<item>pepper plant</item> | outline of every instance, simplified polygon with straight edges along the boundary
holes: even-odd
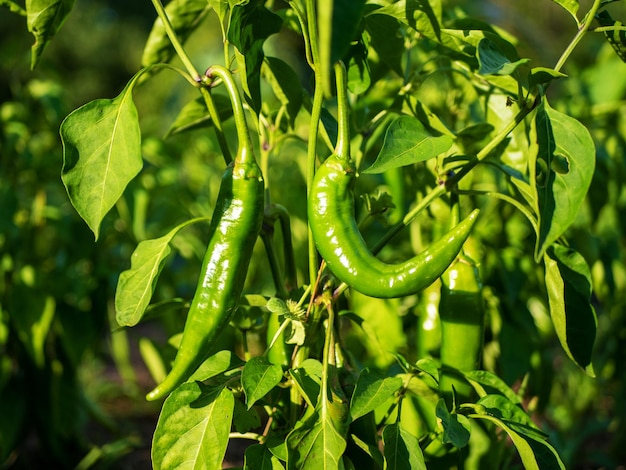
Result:
[[[571,24],[571,38],[554,63],[544,63],[510,32],[440,0],[304,0],[274,1],[152,0],[156,17],[135,74],[117,96],[88,102],[68,115],[60,126],[63,154],[62,179],[71,203],[98,240],[111,210],[127,197],[130,184],[160,162],[144,159],[146,137],[135,101],[142,88],[170,73],[180,78],[176,86],[195,95],[178,110],[164,139],[205,139],[207,184],[199,193],[200,204],[181,204],[184,221],[159,221],[160,233],[135,232],[136,246],[119,278],[114,300],[117,324],[124,328],[161,321],[171,337],[166,344],[146,337],[140,350],[156,387],[146,397],[162,403],[151,446],[152,468],[221,468],[229,442],[244,440],[243,469],[436,468],[566,468],[573,458],[564,442],[554,442],[546,423],[532,419],[547,405],[542,382],[555,366],[549,355],[564,357],[580,376],[595,377],[599,369],[593,352],[598,329],[598,299],[609,300],[623,281],[600,250],[589,252],[585,224],[599,219],[592,184],[599,168],[610,168],[620,137],[607,126],[591,126],[574,87],[584,89],[585,78],[570,77],[567,61],[587,43],[601,38],[604,54],[623,74],[626,28],[615,18],[626,17],[620,0],[554,0]],[[73,2],[25,2],[28,27],[37,40],[32,50],[33,67],[72,9]],[[164,276],[182,262],[195,266],[173,288],[160,290]],[[220,42],[205,45],[207,24],[219,28]],[[184,236],[192,227],[204,231],[185,252]],[[602,293],[595,293],[595,279],[614,279]],[[212,50],[217,54],[197,53],[197,43]],[[553,338],[560,352],[548,346]]]

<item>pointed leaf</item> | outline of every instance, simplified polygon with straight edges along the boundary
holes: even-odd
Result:
[[[376,14],[382,14],[391,16],[396,18],[401,22],[411,27],[430,39],[437,41],[440,39],[441,27],[441,13],[442,9],[441,0],[421,1],[423,0],[400,0],[375,11]]]
[[[378,373],[370,371],[369,369],[364,369],[359,376],[352,397],[350,408],[351,420],[355,420],[374,410],[394,396],[397,391],[402,387],[403,382],[400,377],[385,377]]]
[[[217,352],[205,360],[187,381],[205,381],[218,375],[240,367],[245,364],[236,354],[228,350],[223,350]]]
[[[415,436],[403,429],[399,423],[396,423],[385,426],[383,430],[382,436],[384,447],[383,451],[385,460],[384,470],[426,470],[426,466],[423,454],[420,447],[419,440]]]
[[[167,16],[179,40],[184,43],[191,34],[199,26],[211,7],[206,0],[171,0],[165,8]],[[144,47],[141,63],[144,67],[155,64],[167,62],[174,56],[175,51],[160,18],[157,18],[154,23]]]
[[[229,437],[234,407],[233,393],[225,387],[206,387],[197,382],[183,384],[172,392],[164,402],[153,437],[152,454],[153,469],[164,470],[187,468],[210,470],[221,468]]]
[[[501,395],[492,394],[484,396],[476,403],[482,405],[487,413],[501,420],[517,432],[523,435],[529,436],[539,440],[545,440],[547,436],[538,428],[520,404],[513,403],[505,397]]]
[[[0,0],[0,6],[2,6],[8,8],[10,12],[16,13],[22,16],[27,16],[27,13],[25,9],[20,5],[13,0]],[[2,454],[0,454],[0,459],[2,459]]]
[[[466,447],[469,442],[471,431],[471,426],[469,421],[466,416],[454,413],[452,415],[447,408],[444,399],[440,399],[437,403],[436,408],[436,415],[439,419],[444,430],[443,439],[444,444],[450,443],[458,448]]]
[[[265,444],[255,444],[248,447],[245,452],[243,470],[284,470],[282,463],[271,452]]]
[[[262,356],[258,356],[249,360],[244,367],[242,374],[241,381],[246,397],[247,408],[250,409],[256,402],[263,397],[279,383],[283,376],[282,366],[270,363],[266,357]]]
[[[121,196],[129,182],[142,170],[141,135],[136,108],[132,99],[132,90],[138,77],[143,72],[138,72],[129,82],[122,92],[115,99],[98,99],[78,108],[65,118],[61,125],[60,132],[63,145],[63,157],[62,178],[73,206],[98,238],[100,225],[104,217]]]
[[[561,6],[569,12],[577,23],[578,25],[577,13],[580,5],[578,0],[553,0],[553,1]]]
[[[294,381],[294,385],[302,395],[308,405],[312,408],[316,407],[320,393],[321,379],[323,368],[322,364],[317,360],[309,358],[302,362],[298,368],[289,370],[289,373]]]
[[[210,220],[210,218],[196,218],[179,225],[160,238],[141,241],[134,251],[131,257],[131,268],[121,273],[118,282],[115,295],[116,320],[120,326],[135,326],[141,319],[149,304],[165,261],[171,251],[169,244],[176,234],[182,229],[193,223]]]
[[[521,401],[518,395],[498,376],[491,372],[480,370],[464,372],[465,377],[470,381],[478,383],[479,385],[488,389],[485,393],[492,393],[492,391],[496,391],[507,398],[511,402],[518,405]]]
[[[31,69],[34,69],[37,65],[45,48],[61,27],[72,9],[74,4],[75,0],[26,0],[27,23],[28,31],[32,33],[35,38],[35,42],[31,49]]]
[[[539,107],[533,123],[533,129],[536,140],[535,150],[530,156],[531,182],[536,193],[539,215],[539,232],[535,252],[535,259],[540,260],[546,249],[556,241],[576,219],[578,212],[584,201],[594,173],[595,165],[595,147],[588,129],[575,119],[551,108],[545,99]]]
[[[589,268],[585,260],[579,253],[572,249],[555,243],[544,256],[545,268],[545,277],[551,316],[557,335],[563,348],[569,357],[589,374],[594,376],[592,364],[592,354],[597,325],[597,319],[595,311],[591,303],[591,276]]]
[[[482,75],[511,75],[521,65],[529,62],[529,59],[523,59],[513,62],[510,61],[491,40],[484,38],[479,41],[476,54],[479,62],[479,69],[478,73]]]
[[[297,74],[287,63],[280,59],[273,57],[266,57],[263,67],[263,73],[270,84],[274,93],[286,110],[290,126],[293,128],[297,114],[302,106],[303,100],[303,90],[300,84],[300,80]]]
[[[382,148],[375,162],[368,168],[361,172],[369,174],[382,173],[390,169],[408,165],[433,158],[449,149],[453,143],[453,139],[446,135],[434,137],[426,130],[420,121],[411,116],[404,115],[393,121],[387,130]]]
[[[208,127],[212,125],[212,121],[207,109],[204,99],[201,97],[191,101],[184,106],[179,113],[174,122],[166,133],[165,137],[191,130],[199,129]],[[212,97],[219,116],[222,121],[233,115],[230,99],[225,95],[218,93],[213,93]]]

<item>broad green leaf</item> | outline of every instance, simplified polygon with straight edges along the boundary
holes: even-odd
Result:
[[[352,44],[347,54],[344,58],[344,62],[347,62],[347,87],[353,94],[358,95],[362,94],[367,91],[371,84],[370,67],[367,59],[368,53],[368,46],[364,43],[364,39],[362,39]]]
[[[589,190],[595,167],[595,149],[593,140],[587,128],[575,119],[551,108],[545,98],[538,108],[530,136],[535,139],[535,144],[531,151],[530,171],[533,188],[535,190],[539,216],[539,231],[535,251],[535,260],[540,260],[547,248],[557,240],[575,220]]]
[[[399,32],[400,26],[400,22],[395,18],[385,14],[377,14],[377,9],[371,14],[367,14],[364,19],[365,27],[370,39],[369,47],[376,51],[381,60],[393,71],[398,75],[403,76],[402,61],[404,50],[404,39]]]
[[[0,6],[2,6],[8,8],[10,12],[16,13],[22,16],[27,16],[27,12],[23,7],[12,0],[0,0]],[[2,457],[0,453],[0,455],[0,460]]]
[[[211,356],[204,361],[188,380],[189,381],[204,381],[224,373],[240,367],[246,364],[238,356],[231,351],[227,350],[221,350]]]
[[[74,4],[75,0],[26,0],[27,23],[28,31],[32,33],[35,38],[35,42],[31,49],[31,69],[35,69],[45,48],[61,27],[72,9]]]
[[[241,379],[242,386],[246,397],[247,408],[250,409],[258,400],[262,398],[280,382],[283,376],[282,366],[270,363],[266,357],[262,356],[258,356],[250,359],[243,368]]]
[[[38,290],[18,283],[12,288],[11,320],[18,337],[31,357],[36,366],[41,368],[45,367],[45,344],[55,315],[56,305],[54,297],[46,295]]]
[[[552,321],[562,347],[570,358],[590,375],[594,376],[592,361],[592,353],[595,339],[597,324],[597,319],[595,311],[590,301],[592,288],[590,270],[585,260],[579,253],[572,249],[555,243],[547,252],[544,257],[545,269],[545,278]]]
[[[227,37],[227,32],[228,14],[230,11],[230,5],[228,0],[208,0],[208,2],[216,13],[220,21],[220,26],[222,30],[222,39],[225,41]]]
[[[245,452],[243,470],[284,470],[282,463],[271,452],[265,444],[255,444],[248,447]]]
[[[481,415],[469,415],[470,418],[487,420],[493,423],[505,431],[515,446],[517,450],[525,470],[565,470],[565,466],[558,455],[556,451],[551,445],[544,441],[539,441],[519,434],[509,427],[501,420],[493,416],[479,414]]]
[[[302,106],[303,98],[303,90],[300,84],[300,80],[297,74],[287,63],[280,59],[273,57],[266,57],[262,70],[265,77],[271,86],[274,93],[286,110],[290,127],[293,128],[297,114]]]
[[[233,426],[236,432],[241,433],[247,433],[254,429],[258,429],[261,425],[261,419],[256,408],[247,409],[245,404],[239,400],[235,400],[233,419]]]
[[[212,125],[212,121],[207,109],[204,99],[201,97],[191,101],[184,106],[167,132],[165,136],[166,138],[172,135],[191,130],[208,127]],[[219,116],[222,121],[233,115],[230,99],[225,95],[218,93],[213,93],[212,95],[215,106],[217,108]]]
[[[443,443],[445,444],[450,443],[458,448],[466,447],[469,442],[471,431],[471,425],[466,416],[454,413],[452,415],[447,408],[443,398],[437,402],[436,409],[436,415],[439,419],[444,430],[443,437]]]
[[[356,446],[362,450],[366,454],[375,462],[377,466],[376,468],[382,468],[384,464],[384,460],[383,455],[381,451],[378,446],[378,442],[374,443],[367,442],[358,436],[354,434],[350,434],[350,437]]]
[[[302,395],[309,407],[314,408],[317,406],[318,398],[320,394],[321,379],[323,368],[321,363],[314,359],[307,359],[295,369],[288,370],[290,375],[294,381],[294,385]]]
[[[426,466],[420,446],[419,440],[412,434],[403,429],[399,422],[385,426],[382,433],[382,438],[384,446],[383,452],[384,456],[384,470],[426,470]]]
[[[504,422],[513,429],[520,434],[540,440],[545,440],[547,436],[539,429],[520,405],[513,402],[501,395],[491,394],[480,398],[476,403],[484,407],[486,412],[492,416],[496,417]]]
[[[239,67],[242,72],[240,76],[246,99],[257,114],[261,107],[260,73],[264,58],[263,45],[268,37],[280,31],[282,24],[282,19],[264,6],[262,2],[252,1],[247,3],[233,6],[231,10],[230,24],[228,28],[228,39],[236,48],[236,56]]]
[[[499,377],[492,372],[480,370],[476,370],[474,371],[464,372],[465,377],[469,380],[478,384],[483,388],[483,392],[481,395],[492,393],[492,391],[496,391],[507,398],[511,402],[518,405],[521,401],[518,395]],[[488,390],[484,390],[485,387]]]
[[[359,376],[352,396],[350,408],[350,414],[353,421],[366,414],[374,410],[379,406],[388,401],[402,386],[402,379],[399,377],[385,377],[376,372],[373,372],[368,369],[364,369]]]
[[[195,31],[211,8],[206,0],[171,0],[165,8],[167,16],[179,40],[183,43],[187,40],[190,35]],[[174,56],[175,51],[160,18],[157,18],[154,23],[144,47],[141,63],[144,67],[155,64],[167,62]]]
[[[318,404],[318,408],[302,423],[293,430],[287,437],[287,448],[288,452],[287,469],[310,470],[335,470],[340,468],[341,458],[345,450],[347,443],[345,438],[347,429],[347,404],[333,394],[332,399]]]
[[[86,104],[69,114],[62,122],[60,132],[63,145],[63,156],[62,179],[68,193],[71,203],[93,232],[97,241],[101,222],[104,217],[122,195],[127,185],[142,170],[141,135],[136,108],[132,99],[132,90],[142,70],[128,82],[121,94],[112,99],[99,99]]]
[[[207,221],[211,219],[203,217],[189,220],[179,225],[160,238],[142,241],[138,244],[131,257],[131,268],[122,272],[119,277],[115,295],[116,320],[120,326],[134,326],[140,321],[149,304],[165,261],[171,251],[170,242],[179,231],[191,224],[202,221]]]
[[[558,4],[568,11],[573,17],[577,24],[580,24],[577,17],[577,13],[579,8],[579,0],[551,0]]]
[[[394,17],[401,22],[409,26],[430,39],[437,41],[441,39],[441,15],[442,9],[441,0],[433,0],[429,1],[417,0],[400,0],[374,11],[374,13],[386,15]]]
[[[389,169],[400,167],[427,160],[435,157],[448,150],[453,145],[453,139],[446,135],[435,137],[428,132],[420,121],[411,116],[404,115],[393,121],[387,130],[382,148],[375,162],[368,168],[361,172],[369,174],[382,173]]]
[[[567,75],[549,68],[543,67],[535,67],[529,72],[528,81],[530,90],[537,85],[544,85],[548,84],[554,80],[561,78],[567,77]]]
[[[479,68],[478,73],[482,75],[512,75],[519,66],[529,62],[530,59],[520,59],[512,63],[508,58],[491,40],[484,38],[479,41],[476,53],[479,64]]]
[[[159,417],[153,439],[152,452],[153,469],[164,470],[188,468],[210,470],[222,468],[222,462],[225,454],[230,432],[234,406],[234,398],[231,391],[224,387],[206,387],[197,382],[183,384],[172,392],[165,401]]]

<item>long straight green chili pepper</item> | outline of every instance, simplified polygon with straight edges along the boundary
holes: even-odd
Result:
[[[238,305],[255,243],[262,227],[264,202],[264,184],[261,171],[255,159],[239,94],[230,72],[221,66],[213,66],[206,71],[207,79],[222,78],[232,102],[239,143],[235,161],[225,169],[210,227],[210,240],[202,265],[201,273],[187,318],[181,342],[172,369],[163,382],[146,395],[147,400],[156,400],[167,395],[189,378],[203,361],[219,335],[227,324]]]
[[[376,258],[369,249],[359,231],[355,220],[353,187],[356,179],[356,168],[350,157],[348,111],[345,71],[344,66],[336,66],[338,113],[338,138],[334,152],[320,167],[316,173],[308,198],[308,214],[313,239],[318,250],[333,274],[340,280],[356,290],[368,296],[382,298],[400,297],[416,293],[434,282],[445,270],[457,255],[468,236],[478,215],[478,210],[474,210],[470,215],[428,248],[413,258],[397,264],[388,264]]]

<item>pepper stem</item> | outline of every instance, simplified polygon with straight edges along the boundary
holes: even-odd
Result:
[[[338,117],[338,135],[335,150],[335,154],[340,157],[349,160],[350,158],[350,139],[349,116],[349,109],[347,95],[347,79],[345,66],[342,61],[338,61],[334,66],[336,78]]]

